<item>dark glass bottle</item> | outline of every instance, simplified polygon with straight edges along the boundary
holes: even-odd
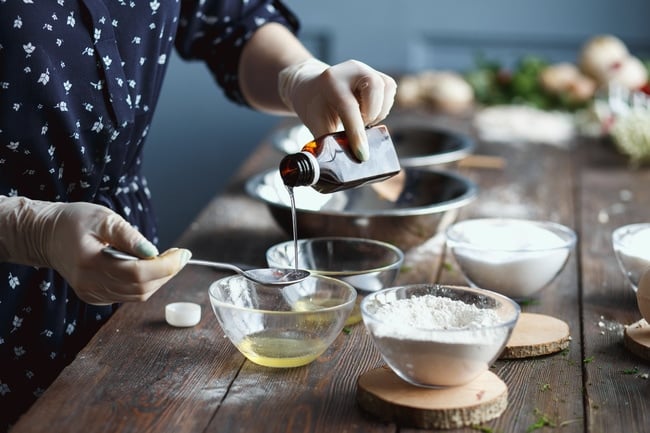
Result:
[[[310,186],[322,193],[331,193],[337,191],[356,187],[369,183],[384,180],[398,173],[401,169],[397,154],[387,128],[384,124],[366,129],[369,147],[369,159],[361,163],[352,152],[345,132],[338,132],[322,136],[308,143],[302,148],[301,152],[288,155],[281,160],[279,168],[284,184],[289,187],[304,186]]]

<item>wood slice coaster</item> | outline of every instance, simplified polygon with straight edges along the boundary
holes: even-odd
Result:
[[[521,313],[509,340],[499,358],[502,359],[515,359],[533,357],[546,355],[562,351],[568,347],[571,339],[569,327],[567,323],[557,318],[545,315],[529,313]]]
[[[650,360],[650,324],[644,319],[642,319],[626,327],[624,331],[624,344],[626,348],[636,355],[646,360]]]
[[[429,429],[451,429],[477,425],[500,416],[507,407],[507,385],[492,372],[487,371],[467,385],[436,389],[417,387],[403,380],[387,367],[380,367],[362,374],[357,381],[357,402],[363,410],[386,422],[395,422],[402,426]]]

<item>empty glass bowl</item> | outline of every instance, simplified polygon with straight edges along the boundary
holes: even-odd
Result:
[[[650,223],[637,223],[620,227],[613,231],[612,236],[612,243],[616,258],[620,268],[627,278],[631,286],[636,293],[640,279],[646,269],[650,268]]]
[[[295,267],[298,260],[298,267],[308,270],[315,274],[323,275],[340,279],[350,284],[362,294],[379,290],[394,284],[404,260],[404,254],[400,249],[388,243],[370,239],[351,237],[319,237],[299,239],[297,243],[297,258],[293,240],[274,245],[267,250],[266,255],[267,262],[270,267],[289,268]],[[358,304],[362,298],[358,297],[356,305],[347,322],[348,326],[362,321]]]
[[[300,268],[309,270],[313,273],[337,278],[346,281],[358,290],[365,292],[374,292],[393,284],[403,263],[404,255],[400,249],[388,243],[370,239],[350,237],[320,237],[299,239],[297,243],[297,258],[293,240],[277,244],[269,248],[266,253],[267,262],[270,267],[287,268],[292,268],[296,266],[296,259]]]
[[[343,281],[323,276],[314,275],[299,283],[281,287],[259,285],[239,275],[234,275],[213,282],[208,289],[212,308],[224,333],[243,355],[251,361],[262,366],[285,368],[305,365],[313,361],[326,350],[340,333],[355,303],[357,290]]]
[[[502,218],[486,218],[460,221],[446,229],[447,243],[463,274],[472,286],[494,291],[516,299],[524,299],[532,296],[552,282],[564,267],[576,242],[576,234],[572,229],[553,222]]]
[[[426,284],[413,284],[399,287],[389,288],[368,295],[360,302],[363,320],[377,348],[388,365],[399,377],[416,386],[431,387],[447,387],[467,384],[485,372],[502,351],[510,336],[520,313],[520,306],[508,297],[489,291],[475,288]]]

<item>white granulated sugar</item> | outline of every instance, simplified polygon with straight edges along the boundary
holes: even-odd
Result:
[[[563,247],[566,243],[560,236],[546,229],[525,222],[513,223],[500,225],[495,224],[486,225],[482,224],[470,225],[463,231],[464,240],[471,240],[473,248],[466,248],[462,246],[453,247],[454,254],[464,273],[476,286],[498,292],[514,298],[521,298],[530,296],[550,283],[566,263],[570,250]],[[491,250],[497,245],[499,250]]]
[[[544,228],[538,227],[525,221],[519,222],[511,222],[507,224],[493,224],[487,225],[477,224],[469,225],[464,229],[463,237],[477,247],[490,248],[497,246],[499,250],[509,250],[515,252],[523,250],[542,250],[556,248],[563,246],[565,242],[560,236]]]
[[[632,255],[640,257],[650,257],[650,253],[648,247],[650,244],[650,227],[645,229],[640,230],[633,235],[629,237],[629,239],[626,243],[626,252],[628,255]]]
[[[625,269],[626,274],[634,283],[634,290],[636,291],[636,285],[640,279],[644,271],[650,267],[650,248],[647,247],[650,245],[650,228],[646,228],[638,231],[632,235],[628,236],[622,244],[617,247],[618,251],[618,259]]]

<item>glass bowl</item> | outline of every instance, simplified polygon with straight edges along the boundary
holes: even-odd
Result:
[[[572,229],[553,222],[502,218],[485,218],[461,221],[452,225],[446,230],[447,244],[467,281],[473,286],[494,291],[516,299],[524,299],[532,297],[552,282],[564,267],[575,245],[577,237]]]
[[[227,337],[247,359],[262,366],[282,368],[295,367],[309,364],[325,352],[342,330],[347,319],[355,304],[356,290],[346,282],[325,276],[314,275],[299,283],[282,287],[261,285],[253,282],[240,275],[234,275],[213,282],[208,289],[212,308],[222,329]]]
[[[287,241],[271,246],[266,252],[266,259],[269,267],[288,268],[296,268],[296,259],[300,268],[309,270],[314,273],[344,280],[361,292],[373,292],[384,288],[393,284],[399,272],[404,260],[404,253],[398,248],[388,243],[371,239],[350,237],[319,237],[297,239],[297,258],[294,241]]]
[[[340,279],[350,284],[362,294],[368,292],[373,292],[392,285],[396,280],[404,260],[404,254],[402,250],[386,242],[363,238],[345,237],[320,237],[316,238],[304,238],[297,241],[297,257],[293,240],[271,246],[266,253],[266,259],[269,267],[292,268],[296,266],[296,259],[300,268],[309,270],[313,273]],[[359,297],[355,306],[346,323],[348,326],[362,321],[359,306],[362,297]]]
[[[401,378],[411,384],[424,387],[449,387],[467,384],[486,371],[503,350],[519,317],[520,307],[515,301],[498,293],[476,288],[427,284],[414,284],[390,288],[367,295],[360,304],[364,323],[375,345],[390,368]]]
[[[640,279],[646,269],[650,268],[650,223],[638,223],[623,226],[614,230],[612,234],[612,243],[616,258],[620,268],[626,277],[634,291],[637,292]]]

